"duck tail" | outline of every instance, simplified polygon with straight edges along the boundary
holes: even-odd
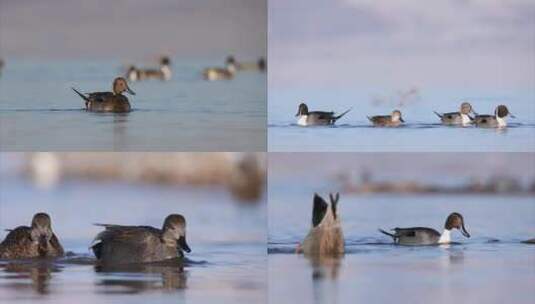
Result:
[[[378,231],[395,239],[398,237],[394,234],[388,232],[384,230],[379,228]]]
[[[89,98],[84,95],[73,87],[70,88],[76,93],[83,99],[87,102],[89,101]]]
[[[366,116],[369,121],[372,122],[373,122],[373,118],[369,116]]]
[[[442,119],[443,115],[435,111],[433,111],[438,117]]]
[[[346,114],[352,110],[352,108],[349,108],[349,109],[339,115],[334,117],[334,119],[335,121],[341,118]]]

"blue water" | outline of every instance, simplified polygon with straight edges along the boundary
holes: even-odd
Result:
[[[264,301],[266,286],[266,206],[264,201],[254,205],[246,205],[236,202],[224,188],[175,187],[107,182],[100,183],[78,180],[68,181],[50,189],[38,189],[24,179],[3,177],[0,189],[0,239],[5,237],[4,229],[29,224],[34,213],[40,211],[48,212],[52,218],[52,227],[66,250],[74,256],[66,260],[51,263],[19,264],[0,260],[0,303],[26,303],[32,300],[53,303],[160,303],[183,301],[190,303],[258,303]],[[101,229],[91,223],[112,223],[130,225],[148,225],[160,227],[164,218],[171,213],[182,213],[187,219],[187,241],[193,252],[187,254],[188,262],[182,272],[174,267],[161,267],[155,266],[123,269],[116,271],[100,271],[93,266],[94,259],[88,247],[95,236]]]
[[[392,152],[465,151],[495,152],[502,151],[535,151],[535,92],[529,89],[512,92],[493,90],[422,90],[408,102],[402,106],[398,105],[399,97],[385,89],[374,88],[364,89],[337,89],[295,88],[297,89],[270,90],[268,101],[268,151],[334,151],[388,151]],[[505,103],[517,119],[508,118],[508,128],[499,130],[470,127],[465,128],[442,126],[439,119],[433,112],[450,112],[457,111],[463,100],[468,100],[478,114],[493,114],[496,106]],[[334,127],[301,127],[297,125],[295,115],[300,102],[306,102],[311,110],[333,111],[340,113],[350,108],[351,112],[340,119]],[[365,116],[388,115],[395,109],[400,109],[406,124],[401,128],[373,128]],[[377,104],[373,100],[381,98],[385,101]]]
[[[239,73],[233,81],[207,82],[202,79],[202,69],[207,66],[220,65],[223,59],[189,61],[173,58],[173,78],[168,82],[154,81],[136,82],[129,85],[136,96],[127,95],[134,110],[127,114],[113,114],[91,113],[82,110],[84,102],[70,90],[74,86],[83,92],[109,91],[114,78],[123,73],[120,61],[8,61],[0,77],[0,149],[4,151],[54,151],[67,150],[71,151],[90,150],[145,151],[171,150],[176,151],[262,151],[266,149],[266,73],[247,72]]]
[[[338,207],[346,244],[346,253],[342,259],[328,258],[319,260],[309,259],[294,253],[297,244],[303,240],[309,230],[311,223],[313,193],[318,192],[325,197],[338,189],[330,180],[316,176],[306,179],[286,174],[270,177],[269,187],[268,228],[269,232],[268,243],[269,303],[348,303],[352,302],[385,303],[401,302],[408,303],[532,303],[535,296],[532,283],[535,279],[535,246],[519,242],[535,237],[535,201],[533,196],[467,195],[387,195],[383,194],[353,195],[342,193]],[[454,231],[451,238],[460,244],[445,246],[407,247],[392,245],[390,238],[377,232],[377,228],[389,229],[396,227],[424,226],[441,230],[448,214],[454,211],[463,213],[467,230],[473,235],[469,239]]]

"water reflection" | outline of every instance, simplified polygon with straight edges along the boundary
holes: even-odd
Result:
[[[156,290],[173,291],[187,289],[187,278],[188,272],[184,270],[183,265],[179,265],[143,264],[137,265],[109,266],[96,265],[95,270],[98,279],[96,285],[101,288],[96,292],[107,294],[133,294]]]
[[[340,256],[305,256],[309,261],[312,268],[313,300],[314,303],[337,303],[338,285],[337,280],[341,263],[343,256],[339,255]]]
[[[26,261],[8,262],[4,264],[0,264],[0,269],[2,269],[4,273],[0,275],[0,277],[6,279],[9,283],[5,284],[6,287],[18,291],[23,291],[30,288],[38,294],[45,295],[50,293],[49,284],[53,273],[60,273],[62,268],[47,260],[37,260],[35,261]]]

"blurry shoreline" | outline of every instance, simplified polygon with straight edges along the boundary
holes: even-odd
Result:
[[[121,181],[133,183],[141,183],[165,185],[171,186],[176,185],[208,186],[213,185],[226,187],[237,200],[248,202],[258,202],[265,190],[265,177],[266,173],[265,158],[264,153],[90,153],[59,153],[42,152],[25,154],[21,168],[21,173],[40,187],[45,188],[53,187],[63,181],[71,179],[84,179],[102,182],[111,181]]]

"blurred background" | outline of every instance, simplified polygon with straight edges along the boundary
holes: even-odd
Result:
[[[252,303],[264,298],[266,262],[266,177],[266,162],[264,153],[2,153],[0,157],[0,226],[2,239],[8,233],[2,230],[30,224],[33,214],[41,211],[49,213],[52,219],[52,227],[69,255],[68,259],[48,265],[0,261],[0,300],[10,302],[26,302],[32,300],[49,301],[54,303],[108,301],[131,301],[141,303],[150,299],[156,302],[170,302],[178,296],[190,302],[210,302],[216,299],[225,303]],[[187,223],[187,240],[192,250],[183,271],[177,271],[171,267],[147,267],[118,272],[101,271],[93,267],[93,255],[88,248],[96,234],[102,230],[96,223],[161,226],[165,217],[173,212],[185,215]]]
[[[269,297],[271,303],[294,303],[297,299],[312,303],[345,303],[357,299],[363,302],[391,303],[402,297],[406,302],[422,303],[433,302],[447,303],[456,302],[466,303],[482,301],[490,303],[499,303],[510,300],[520,303],[530,303],[534,293],[527,282],[535,279],[533,245],[522,242],[535,238],[535,154],[531,153],[269,153],[268,209]],[[340,192],[340,201],[337,208],[345,240],[346,255],[342,258],[309,259],[294,253],[298,243],[302,242],[311,227],[313,196],[315,192],[327,199],[329,193]],[[429,227],[442,232],[447,216],[453,212],[461,213],[471,237],[466,239],[457,230],[452,232],[453,245],[411,247],[392,245],[392,239],[378,232],[378,227],[387,230],[397,227]]]

